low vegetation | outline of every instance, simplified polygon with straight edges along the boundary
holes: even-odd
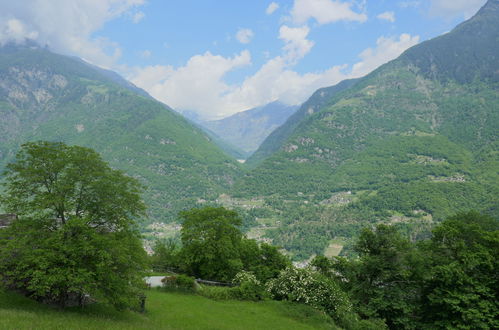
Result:
[[[75,307],[62,310],[35,302],[15,293],[0,291],[0,328],[5,329],[102,329],[250,329],[325,329],[335,328],[328,316],[307,306],[278,301],[251,302],[230,300],[226,301],[217,301],[196,295],[174,292],[163,292],[149,289],[146,293],[147,299],[147,309],[144,314],[128,311],[117,311],[104,305],[98,304],[90,305],[83,308]]]

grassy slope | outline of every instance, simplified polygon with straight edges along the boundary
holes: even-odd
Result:
[[[19,295],[0,291],[0,329],[156,329],[332,329],[332,325],[324,315],[306,306],[273,301],[262,302],[214,301],[200,296],[177,293],[168,293],[152,290],[147,292],[147,312],[143,315],[130,312],[118,312],[103,306],[89,306],[84,309],[74,308],[63,311],[36,303]]]

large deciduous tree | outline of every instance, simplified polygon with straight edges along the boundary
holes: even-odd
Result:
[[[184,219],[181,234],[181,238],[183,246],[182,251],[182,256],[189,272],[195,276],[213,280],[230,281],[243,267],[240,255],[241,242],[243,237],[239,227],[242,221],[236,212],[220,207],[206,207],[201,209],[194,209],[187,211],[181,212],[180,216]]]
[[[363,229],[354,247],[359,256],[355,259],[349,259],[338,257],[332,260],[323,257],[314,259],[313,265],[325,275],[340,280],[344,289],[350,293],[353,304],[361,317],[372,319],[384,319],[389,327],[397,329],[412,328],[417,320],[416,311],[420,296],[422,258],[413,245],[399,233],[395,227],[381,224],[372,229]]]
[[[353,286],[354,300],[363,316],[378,318],[384,318],[391,328],[405,328],[407,324],[414,323],[414,309],[420,294],[418,285],[419,277],[419,266],[421,262],[417,252],[407,239],[403,238],[393,226],[379,225],[373,230],[365,229],[361,234],[355,248],[360,257],[355,277],[358,284]]]
[[[142,188],[137,180],[109,167],[94,150],[77,146],[68,146],[63,143],[39,141],[23,145],[14,162],[6,167],[4,184],[5,190],[0,200],[5,210],[19,216],[6,230],[0,232],[0,280],[8,286],[20,290],[33,297],[65,306],[76,299],[80,299],[88,295],[95,299],[108,302],[118,308],[129,306],[136,301],[145,266],[145,255],[134,220],[144,214],[145,206],[140,196]]]
[[[264,282],[278,275],[280,271],[291,264],[290,260],[280,252],[278,248],[265,243],[259,243],[255,240],[246,238],[240,230],[242,220],[236,212],[220,207],[205,207],[181,212],[180,216],[183,221],[181,233],[182,246],[179,250],[173,240],[167,241],[158,240],[153,249],[154,253],[151,259],[153,269],[157,271],[170,270],[184,272],[199,278],[211,280],[228,282],[233,280],[235,275],[242,271],[248,272],[259,281]]]

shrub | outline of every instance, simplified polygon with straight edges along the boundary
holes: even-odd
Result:
[[[309,268],[299,269],[293,267],[289,267],[280,273],[278,277],[267,282],[266,289],[274,299],[281,300],[287,300],[307,304],[319,309],[323,310],[336,320],[342,319],[343,314],[351,312],[351,305],[346,295],[334,281],[316,272]]]
[[[237,285],[233,287],[202,286],[199,292],[201,295],[211,299],[220,300],[228,300],[232,299],[239,300],[250,300],[255,301],[264,299],[267,295],[263,286],[253,273],[245,271],[241,271],[233,278],[232,284]]]
[[[244,271],[240,271],[241,272],[237,273],[232,282],[235,285],[240,285],[244,283],[248,283],[254,285],[260,286],[261,284],[260,282],[252,272]]]
[[[192,277],[185,275],[174,275],[170,276],[167,276],[162,279],[163,287],[166,288],[177,289],[188,290],[190,291],[195,289],[195,279]]]
[[[231,294],[234,299],[245,300],[251,300],[255,301],[264,299],[265,295],[264,287],[261,283],[256,277],[253,273],[245,271],[240,271],[234,278],[232,282],[237,286],[230,289]]]
[[[200,290],[197,292],[201,295],[207,298],[217,300],[227,300],[234,299],[233,297],[232,288],[227,287],[207,286],[201,286]]]

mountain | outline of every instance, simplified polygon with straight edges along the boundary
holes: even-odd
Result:
[[[219,149],[208,135],[163,104],[156,101],[147,94],[113,72],[101,69],[75,58],[59,55],[32,44],[21,46],[11,44],[0,48],[0,168],[12,160],[21,143],[38,139],[60,141],[94,148],[112,165],[139,179],[147,188],[144,196],[149,208],[151,220],[168,222],[174,219],[179,210],[196,206],[197,201],[213,199],[230,186],[240,171],[238,163]]]
[[[247,153],[241,149],[233,145],[229,142],[223,139],[215,133],[203,125],[202,121],[196,121],[188,118],[188,120],[191,120],[195,126],[204,131],[207,136],[222,150],[228,155],[233,158],[238,160],[240,162],[246,158],[247,158]],[[183,112],[182,115],[185,116]]]
[[[240,112],[225,118],[218,120],[201,122],[201,125],[217,135],[224,141],[243,151],[246,157],[255,151],[266,137],[282,124],[297,110],[297,106],[290,106],[276,101],[263,106]]]
[[[499,0],[490,0],[477,14],[448,33],[410,48],[398,58],[384,65],[358,81],[342,83],[348,85],[322,98],[319,91],[292,117],[269,137],[247,162],[259,165],[236,183],[231,195],[238,198],[260,195],[265,215],[272,228],[263,229],[274,242],[303,257],[315,253],[322,253],[331,240],[352,235],[363,225],[378,221],[398,224],[413,238],[423,234],[432,224],[455,212],[474,209],[499,217],[499,23]],[[313,111],[307,112],[308,105],[314,105]]]
[[[293,114],[289,118],[285,123],[276,129],[264,140],[256,151],[248,159],[246,163],[251,166],[254,166],[259,163],[268,156],[279,149],[280,145],[287,139],[300,122],[302,120],[307,116],[312,114],[329,102],[332,97],[338,93],[352,86],[359,79],[350,79],[341,82],[334,86],[319,89]]]

